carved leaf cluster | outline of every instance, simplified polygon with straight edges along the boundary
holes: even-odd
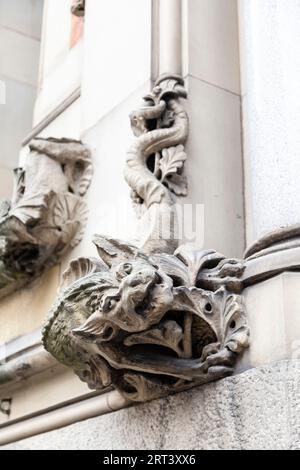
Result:
[[[164,184],[173,192],[178,196],[187,196],[187,181],[186,177],[182,173],[183,167],[185,162],[187,158],[183,145],[179,145],[175,147],[170,147],[162,150],[162,156],[159,162],[159,168],[161,172],[161,176],[160,181]]]

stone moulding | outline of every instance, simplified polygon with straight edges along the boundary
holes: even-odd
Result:
[[[133,202],[142,226],[147,229],[143,237],[138,236],[136,245],[103,236],[96,236],[94,240],[100,258],[81,258],[72,262],[64,275],[58,299],[51,311],[43,332],[43,345],[57,360],[70,367],[92,389],[101,390],[113,385],[127,399],[134,401],[146,401],[231,375],[239,354],[248,346],[249,331],[241,295],[244,264],[238,260],[228,259],[212,250],[201,251],[178,245],[174,205],[176,198],[187,195],[187,183],[183,172],[186,156],[184,145],[188,135],[188,118],[180,99],[187,97],[182,78],[175,75],[160,77],[151,93],[145,97],[145,105],[132,113],[130,117],[135,139],[128,153],[125,170],[125,178],[131,189]]]
[[[68,139],[44,139],[38,138],[30,141],[28,154],[23,168],[19,168],[14,171],[15,179],[15,187],[13,196],[11,201],[1,201],[0,206],[0,298],[23,287],[59,261],[64,254],[81,240],[87,216],[87,209],[83,197],[89,186],[92,175],[92,165],[89,151],[81,142]]]
[[[300,246],[300,224],[296,224],[284,227],[283,227],[266,234],[261,238],[251,245],[247,250],[245,254],[245,258],[250,260],[264,256],[269,254],[278,252],[298,247]]]

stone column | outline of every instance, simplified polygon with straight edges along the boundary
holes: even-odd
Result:
[[[243,159],[242,155],[240,89],[239,44],[237,5],[236,0],[183,0],[182,5],[183,68],[188,92],[187,109],[190,121],[190,131],[187,147],[188,160],[186,166],[189,188],[188,203],[202,205],[204,213],[203,248],[208,249],[213,248],[227,256],[242,257],[245,248],[244,243]],[[201,247],[197,239],[197,247]]]
[[[269,232],[284,226],[300,223],[300,193],[299,189],[300,169],[300,135],[299,131],[300,113],[300,36],[299,32],[300,12],[300,3],[296,0],[239,0],[240,42],[243,112],[247,233],[248,245]]]
[[[165,73],[172,74],[182,74],[182,37],[181,33],[182,27],[181,28],[182,20],[182,0],[160,0],[159,5],[159,23],[160,27],[159,36],[159,71],[160,75]]]
[[[298,293],[300,286],[300,276],[298,272],[300,264],[300,194],[299,190],[300,172],[300,136],[299,132],[300,112],[300,36],[299,32],[300,12],[300,3],[296,0],[239,0],[240,51],[241,65],[245,179],[247,262],[245,281],[247,287],[244,292],[251,329],[251,346],[245,359],[247,366],[256,366],[284,359],[297,358],[299,349],[300,327],[300,303]]]

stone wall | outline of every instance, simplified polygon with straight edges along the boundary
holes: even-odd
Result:
[[[5,103],[0,99],[0,119],[1,133],[0,156],[0,198],[7,198],[11,196],[13,178],[10,170],[17,165],[21,143],[27,133],[31,130],[33,115],[33,110],[36,98],[38,79],[40,44],[43,4],[43,0],[24,0],[20,2],[16,0],[0,0],[0,53],[1,57],[0,72],[0,78],[5,90]]]
[[[267,450],[300,449],[300,361],[282,361],[247,371],[239,375],[180,394],[135,407],[126,409],[22,441],[3,448],[18,450],[52,449],[115,450],[136,450],[140,449],[153,450],[192,450],[205,449],[210,450],[231,449],[235,450],[258,449]]]
[[[81,256],[95,256],[96,252],[91,240],[94,232],[130,240],[135,233],[135,220],[129,196],[129,189],[123,178],[125,155],[132,138],[128,114],[137,107],[142,96],[150,90],[155,73],[155,64],[151,63],[151,0],[135,1],[109,0],[104,11],[100,0],[88,0],[84,38],[70,52],[67,31],[60,31],[61,43],[54,46],[51,42],[56,26],[56,14],[52,1],[48,0],[47,34],[44,39],[43,86],[36,105],[35,125],[77,90],[78,96],[38,134],[43,137],[66,137],[80,139],[90,147],[93,156],[94,178],[87,197],[89,216],[83,240],[60,264],[27,289],[0,302],[1,325],[0,340],[6,341],[40,327],[55,296],[61,274],[71,259]],[[240,364],[239,375],[171,397],[113,413],[8,446],[13,449],[139,449],[300,449],[300,410],[299,393],[300,361],[283,360],[294,356],[299,328],[297,291],[299,282],[297,273],[288,273],[248,288],[244,293],[251,329],[252,346]],[[183,0],[183,70],[188,92],[188,100],[185,105],[190,117],[190,132],[187,148],[186,171],[189,183],[189,195],[183,202],[204,205],[204,247],[217,249],[227,256],[241,257],[245,246],[243,150],[237,7],[236,0]],[[243,89],[247,200],[248,241],[263,233],[267,227],[274,228],[284,222],[285,203],[293,216],[286,222],[293,222],[296,209],[287,197],[283,202],[282,194],[297,178],[294,150],[288,153],[290,166],[272,154],[272,144],[268,148],[268,159],[247,140],[247,135],[256,140],[260,128],[255,115],[247,122],[248,99],[252,99],[255,112],[255,94],[245,95]],[[28,414],[59,405],[64,400],[75,398],[67,394],[74,384],[63,370],[59,376],[52,371],[47,377],[33,378],[31,383],[14,392],[11,419],[22,419],[22,407]],[[271,198],[263,189],[270,187],[263,178],[272,165],[275,176]],[[71,25],[69,6],[64,2],[58,21]],[[241,1],[241,13],[245,9],[245,21],[249,20],[248,2]],[[260,140],[264,145],[271,142],[277,128],[274,123],[270,140]],[[251,75],[244,63],[242,68],[252,85]],[[269,96],[271,104],[276,96],[276,85]],[[281,172],[281,165],[295,170]],[[116,218],[116,214],[127,215],[130,219]],[[77,381],[77,391],[85,386]],[[248,65],[256,63],[251,56]],[[277,211],[279,215],[276,220],[272,215]],[[156,46],[152,41],[152,56]],[[58,386],[64,382],[64,391]],[[257,224],[252,231],[254,218]],[[266,109],[272,114],[272,106]]]

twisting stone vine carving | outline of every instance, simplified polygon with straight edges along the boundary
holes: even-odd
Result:
[[[87,209],[82,197],[88,189],[92,175],[92,168],[89,150],[80,142],[66,139],[43,139],[39,138],[32,141],[29,145],[30,152],[27,156],[24,167],[15,170],[15,187],[12,202],[4,201],[0,203],[0,298],[24,286],[50,267],[57,263],[70,247],[74,247],[81,239],[84,226],[86,221]]]
[[[133,132],[136,137],[128,153],[125,171],[125,178],[132,191],[132,198],[139,217],[142,235],[138,243],[148,252],[166,252],[173,253],[178,244],[176,236],[177,221],[174,209],[175,196],[187,196],[187,182],[183,172],[183,168],[186,157],[184,145],[188,135],[188,116],[181,103],[179,98],[187,98],[184,82],[180,76],[174,75],[172,76],[162,76],[156,83],[153,91],[144,98],[145,106],[131,113],[130,118]]]
[[[59,298],[51,313],[43,335],[45,348],[61,362],[73,368],[78,376],[93,389],[101,389],[112,385],[128,398],[135,401],[145,401],[173,392],[179,391],[230,375],[238,355],[248,344],[249,333],[243,304],[239,294],[241,287],[239,278],[244,266],[236,260],[227,260],[215,251],[194,252],[180,247],[173,256],[164,254],[150,256],[139,249],[126,243],[97,236],[95,241],[101,260],[83,258],[72,262],[65,274]]]
[[[176,222],[174,211],[175,197],[187,195],[187,184],[182,172],[185,159],[184,144],[188,134],[188,118],[179,100],[186,97],[182,79],[176,76],[163,76],[157,83],[152,93],[145,98],[146,106],[131,114],[131,123],[136,139],[129,150],[125,171],[125,178],[132,190],[132,195],[142,226],[151,227],[146,236],[138,239],[138,246],[99,235],[94,239],[100,259],[84,258],[73,261],[64,275],[59,297],[51,312],[43,333],[44,347],[62,363],[74,369],[77,375],[93,389],[101,390],[110,386],[117,388],[124,396],[133,401],[145,401],[225,377],[231,374],[238,355],[248,346],[249,334],[241,293],[244,264],[240,260],[228,259],[212,250],[196,251],[184,246],[178,248],[178,241],[175,236]],[[165,237],[165,224],[170,224],[169,236]]]

